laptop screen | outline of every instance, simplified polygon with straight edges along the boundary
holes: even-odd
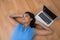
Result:
[[[44,11],[46,15],[47,14],[53,21],[57,16],[45,6],[43,8],[43,13]]]

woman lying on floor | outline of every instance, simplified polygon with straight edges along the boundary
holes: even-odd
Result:
[[[20,15],[9,15],[9,17],[8,17],[12,24],[16,26],[17,27],[15,27],[10,40],[33,40],[34,35],[48,35],[52,34],[52,30],[49,28],[44,26],[40,26],[43,24],[40,24],[40,22],[36,20],[35,21],[35,17],[33,13],[29,12],[25,12],[24,14]],[[39,27],[37,26],[42,27],[45,29],[41,29],[35,27]],[[19,18],[19,21],[16,19]]]

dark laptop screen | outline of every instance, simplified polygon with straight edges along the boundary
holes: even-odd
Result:
[[[52,20],[54,20],[57,16],[52,12],[45,6],[43,8],[43,13],[44,11],[46,15],[47,13],[48,17],[49,15]]]

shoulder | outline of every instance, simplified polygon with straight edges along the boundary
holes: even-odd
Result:
[[[38,29],[36,28],[34,28],[34,32],[38,31]]]
[[[34,28],[34,32],[36,36],[40,31],[38,28]]]
[[[23,24],[19,23],[15,26],[15,28],[19,28],[23,26]]]
[[[20,26],[24,24],[21,23],[19,23],[15,26]]]

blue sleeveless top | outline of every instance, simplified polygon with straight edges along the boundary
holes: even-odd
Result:
[[[11,40],[32,40],[34,35],[34,28],[32,28],[29,26],[25,29],[24,30],[24,25],[19,23],[15,29],[14,30],[11,37]]]

